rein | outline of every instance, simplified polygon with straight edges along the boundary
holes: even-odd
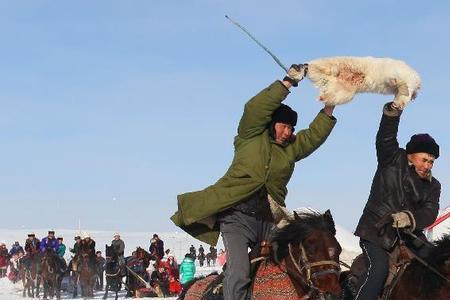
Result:
[[[439,271],[429,264],[424,260],[420,257],[413,253],[406,245],[404,241],[401,237],[399,230],[400,229],[396,226],[397,235],[399,239],[399,245],[402,246],[406,249],[407,249],[408,253],[411,257],[415,259],[425,267],[443,280],[449,285],[450,285],[450,280],[439,272]],[[420,242],[428,247],[433,247],[433,245],[429,243],[424,241],[408,230],[403,231],[414,239],[420,241]]]

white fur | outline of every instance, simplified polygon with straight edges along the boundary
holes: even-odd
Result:
[[[332,57],[314,60],[309,63],[307,76],[320,91],[319,99],[326,104],[331,105],[343,104],[351,101],[356,93],[362,93],[367,92],[396,95],[394,102],[399,108],[404,108],[416,95],[421,85],[421,79],[416,71],[402,61],[389,58],[359,57]]]

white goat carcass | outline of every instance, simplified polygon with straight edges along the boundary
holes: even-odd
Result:
[[[320,91],[319,99],[326,104],[331,105],[343,104],[351,101],[356,93],[364,93],[366,92],[396,95],[394,102],[397,107],[404,108],[410,100],[415,98],[417,93],[421,86],[421,79],[416,71],[402,61],[389,58],[361,57],[332,57],[314,60],[309,63],[307,76]]]

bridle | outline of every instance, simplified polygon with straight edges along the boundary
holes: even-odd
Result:
[[[117,271],[114,273],[109,273],[105,271],[105,276],[108,277],[114,277],[120,274],[121,272],[121,268],[117,261],[116,257],[110,256],[106,256],[105,259],[107,264],[110,263],[115,263],[115,268],[117,268]]]
[[[326,275],[333,274],[339,277],[341,269],[339,263],[335,261],[331,260],[323,260],[315,262],[310,262],[307,257],[306,252],[302,243],[299,244],[300,254],[298,260],[295,259],[293,253],[292,248],[292,244],[288,243],[289,256],[293,263],[297,272],[301,275],[305,275],[300,277],[303,283],[310,292],[301,299],[309,299],[313,294],[317,294],[320,299],[324,299],[324,295],[322,291],[317,287],[313,284],[313,279]],[[330,266],[325,269],[318,269],[314,271],[313,269],[320,266]]]

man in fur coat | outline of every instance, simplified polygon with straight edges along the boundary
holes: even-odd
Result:
[[[289,89],[303,79],[307,70],[307,65],[292,65],[283,81],[276,81],[256,95],[246,103],[234,142],[235,154],[231,165],[226,174],[215,184],[201,191],[188,193],[178,196],[178,211],[172,218],[173,222],[198,239],[215,246],[220,230],[228,256],[228,261],[224,282],[224,298],[236,300],[245,299],[250,282],[250,265],[248,257],[248,249],[261,244],[266,238],[274,223],[269,203],[269,196],[279,205],[284,206],[288,183],[294,170],[295,163],[311,154],[327,139],[337,120],[331,115],[335,106],[326,106],[318,114],[309,127],[294,134],[294,128],[297,122],[297,113],[288,106],[282,103],[289,93]]]
[[[439,156],[439,146],[429,134],[417,134],[412,136],[405,149],[399,147],[397,135],[401,112],[392,102],[385,105],[376,140],[376,146],[378,165],[373,181],[368,201],[356,229],[355,234],[360,237],[360,243],[368,269],[367,274],[360,279],[360,285],[355,300],[367,300],[376,299],[383,288],[388,272],[388,254],[398,242],[397,228],[406,229],[424,238],[422,230],[434,222],[438,214],[441,186],[438,180],[432,176],[431,172],[434,162]],[[403,237],[409,243],[418,254],[424,246],[416,241],[412,240],[408,241],[408,234]]]

